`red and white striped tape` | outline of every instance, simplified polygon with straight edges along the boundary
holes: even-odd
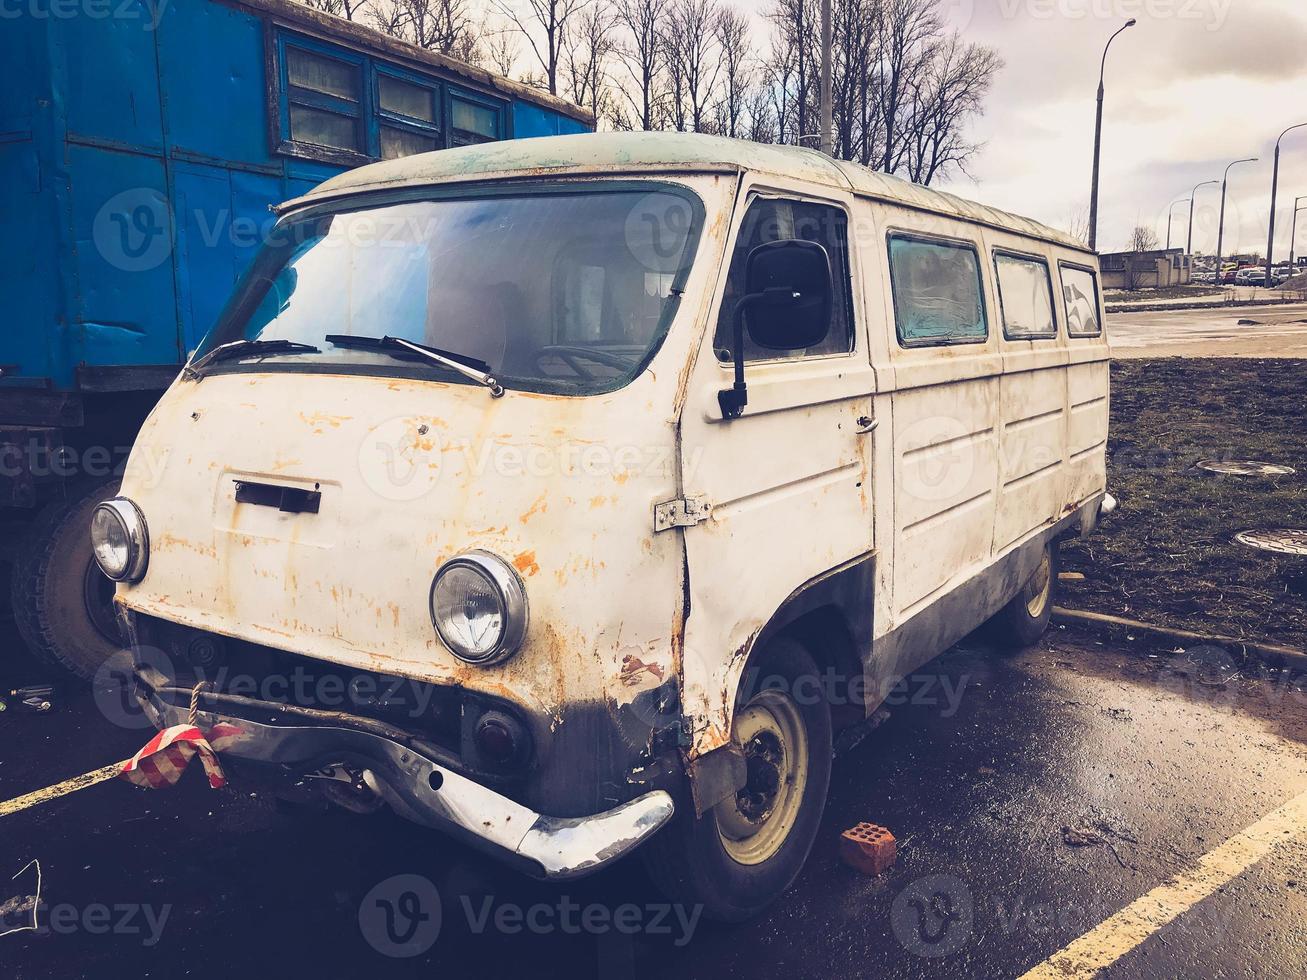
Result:
[[[158,789],[175,785],[194,756],[198,753],[212,789],[219,789],[226,785],[226,778],[218,759],[217,752],[229,746],[240,733],[239,727],[219,722],[206,735],[195,725],[176,725],[161,731],[137,753],[123,764],[120,777],[140,787]]]

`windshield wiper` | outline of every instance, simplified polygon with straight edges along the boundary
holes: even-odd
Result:
[[[239,357],[281,354],[320,353],[320,348],[312,345],[284,339],[270,339],[268,340],[240,340],[220,345],[186,367],[183,373],[186,378],[195,378],[204,367],[220,361]]]
[[[490,365],[477,358],[415,343],[402,338],[387,336],[378,338],[349,335],[327,335],[324,339],[336,346],[379,351],[398,357],[406,357],[405,352],[422,356],[488,388],[494,398],[502,397],[505,389],[490,373]]]

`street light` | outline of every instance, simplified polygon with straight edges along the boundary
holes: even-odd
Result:
[[[1167,237],[1166,242],[1166,247],[1169,252],[1171,246],[1171,238],[1172,220],[1174,208],[1177,204],[1183,204],[1186,200],[1182,198],[1172,202],[1168,211]]]
[[[1102,116],[1103,112],[1105,61],[1112,42],[1120,33],[1136,25],[1137,19],[1131,18],[1109,38],[1104,48],[1100,70],[1100,79],[1097,92],[1097,101],[1089,225],[1089,247],[1091,251],[1096,250],[1101,142]]]
[[[1193,255],[1192,243],[1192,239],[1194,208],[1194,199],[1197,189],[1209,185],[1215,185],[1221,183],[1217,180],[1209,180],[1196,185],[1191,193],[1188,226],[1188,232],[1186,253]]]
[[[1264,286],[1269,289],[1272,283],[1272,255],[1274,243],[1275,213],[1280,153],[1280,142],[1287,133],[1297,129],[1307,127],[1307,121],[1290,127],[1281,133],[1275,144],[1271,200],[1269,222],[1268,245],[1266,257],[1266,272]]]
[[[833,157],[833,117],[832,84],[832,0],[822,0],[821,9],[821,35],[822,57],[820,69],[820,79],[821,89],[819,105],[821,132],[820,149],[822,153]]]
[[[1291,234],[1289,264],[1291,272],[1295,267],[1295,256],[1296,230],[1297,215],[1300,210],[1307,210],[1307,206],[1300,206],[1299,201],[1307,201],[1307,196],[1304,196],[1295,198]]]
[[[1234,166],[1241,163],[1255,162],[1260,158],[1247,158],[1231,162],[1225,170],[1221,184],[1221,196],[1220,215],[1218,225],[1218,235],[1215,262],[1216,275],[1215,284],[1221,286],[1221,274],[1223,238],[1223,228],[1225,212],[1226,195],[1229,171]]]

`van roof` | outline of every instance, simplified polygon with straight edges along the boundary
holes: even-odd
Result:
[[[653,172],[762,172],[840,188],[859,195],[1057,243],[1073,250],[1088,251],[1085,245],[1067,233],[1035,221],[848,162],[836,160],[812,149],[776,144],[761,144],[700,133],[599,133],[507,140],[413,155],[360,167],[329,179],[306,196],[286,203],[278,211],[357,193],[405,187],[511,178],[592,174],[635,174]]]

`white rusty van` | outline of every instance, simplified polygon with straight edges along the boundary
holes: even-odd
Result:
[[[534,875],[563,878],[593,871],[638,848],[667,892],[728,920],[753,914],[792,883],[813,844],[831,775],[832,734],[874,712],[894,683],[985,622],[1002,642],[1028,645],[1047,627],[1062,538],[1091,531],[1104,507],[1109,373],[1096,256],[1057,230],[804,150],[685,135],[609,134],[522,140],[424,154],[346,172],[280,209],[278,227],[214,329],[142,428],[117,498],[95,512],[92,538],[136,652],[135,691],[158,726],[183,722],[194,694],[202,728],[224,719],[241,730],[226,758],[314,785],[356,810],[382,806],[482,845]]]

